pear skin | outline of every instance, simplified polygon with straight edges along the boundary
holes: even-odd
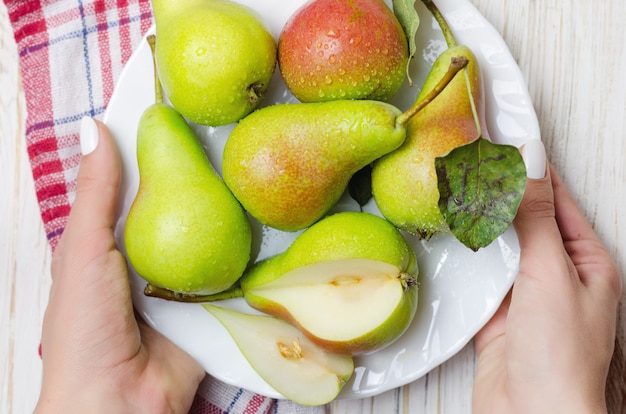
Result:
[[[289,321],[298,327],[309,339],[329,351],[341,354],[359,355],[379,350],[396,340],[407,328],[415,315],[417,304],[417,263],[413,250],[394,226],[380,217],[365,212],[342,212],[324,218],[306,230],[282,253],[254,265],[240,281],[246,302],[254,308]]]
[[[468,58],[468,63],[465,69],[457,75],[437,97],[407,122],[407,137],[402,146],[374,163],[372,174],[372,193],[378,207],[384,216],[398,227],[427,239],[434,235],[449,232],[438,206],[439,194],[434,159],[445,154],[459,146],[473,141],[482,133],[485,138],[487,134],[484,119],[484,95],[480,68],[474,55],[467,46],[459,45],[447,49],[436,60],[423,85],[420,96],[429,92],[443,75],[453,56],[464,56]],[[475,122],[474,107],[480,120],[480,126]],[[471,96],[467,90],[470,84]]]
[[[396,107],[377,101],[352,101],[346,100],[317,103],[281,104],[259,109],[242,120],[233,130],[225,146],[222,171],[225,182],[246,210],[261,223],[286,231],[295,231],[305,228],[320,219],[340,198],[353,174],[379,157],[399,147],[405,138],[405,128],[395,122],[400,112]]]
[[[186,118],[198,124],[214,126],[224,125],[238,121],[258,106],[269,86],[276,64],[276,41],[255,12],[243,5],[227,0],[152,0],[157,37],[156,52],[156,61],[163,88],[173,106]]]
[[[288,88],[301,102],[317,102],[341,99],[369,99],[385,101],[394,96],[403,83],[408,59],[408,44],[403,29],[390,8],[381,0],[355,0],[351,1],[315,0],[304,5],[285,24],[278,42],[278,60],[281,73]]]
[[[148,108],[140,119],[137,141],[137,156],[140,178],[139,188],[127,218],[124,237],[128,258],[137,273],[151,284],[177,292],[207,294],[219,292],[228,288],[241,276],[250,259],[251,241],[251,228],[243,209],[211,166],[201,145],[183,117],[171,107],[162,103],[156,103]]]

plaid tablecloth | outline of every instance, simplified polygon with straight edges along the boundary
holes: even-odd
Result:
[[[150,0],[6,0],[6,4],[17,44],[27,107],[26,134],[27,148],[34,178],[36,192],[47,237],[53,250],[56,246],[65,226],[75,193],[75,182],[80,156],[78,131],[81,118],[86,115],[101,119],[122,69],[152,23]],[[323,413],[324,407],[303,407],[286,400],[275,400],[224,384],[208,376],[199,389],[190,412],[198,414],[235,413]]]

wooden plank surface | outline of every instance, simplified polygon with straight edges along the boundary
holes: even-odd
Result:
[[[626,13],[626,1],[608,0],[600,2],[546,0],[542,1],[522,0],[509,1],[473,0],[474,4],[502,35],[523,72],[539,118],[542,135],[550,158],[615,258],[624,276],[626,272],[626,170],[626,77],[622,72],[626,66],[626,33],[621,26]],[[37,353],[42,319],[50,283],[50,253],[42,226],[24,141],[25,107],[20,87],[17,54],[4,4],[0,5],[0,358],[0,413],[30,413],[36,402],[41,376],[41,364]],[[408,385],[368,399],[336,402],[329,406],[329,412],[339,414],[376,413],[469,413],[475,362],[473,347],[471,343],[454,357],[424,377]],[[623,299],[618,330],[618,345],[610,374],[607,395],[611,414],[626,413],[626,369],[623,356],[626,309]]]

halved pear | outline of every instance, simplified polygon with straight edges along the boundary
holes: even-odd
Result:
[[[416,277],[391,264],[378,260],[355,258],[326,261],[297,268],[268,283],[256,285],[248,279],[242,280],[242,288],[247,302],[256,309],[286,320],[297,326],[311,341],[333,353],[356,355],[374,352],[390,344],[404,333],[415,315],[417,300]]]
[[[287,322],[271,316],[252,315],[205,303],[204,308],[223,324],[252,368],[272,387],[286,398],[303,405],[321,405],[332,401],[339,393],[354,372],[354,366],[352,357],[330,353],[320,348],[310,341],[296,328]]]

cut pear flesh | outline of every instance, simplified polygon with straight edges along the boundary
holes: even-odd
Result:
[[[286,398],[303,405],[321,405],[331,401],[336,397],[353,373],[354,365],[351,357],[333,354],[323,350],[306,338],[297,328],[285,321],[271,316],[251,315],[227,309],[211,304],[204,304],[204,308],[212,314],[227,330],[250,365],[267,383]]]
[[[285,317],[284,312],[288,311],[287,319],[292,320],[315,337],[330,341],[348,341],[359,337],[370,332],[387,321],[403,300],[406,288],[405,275],[398,267],[385,262],[367,259],[343,259],[323,262],[298,268],[269,283],[256,287],[245,287],[248,293],[271,303],[266,303],[260,309],[280,317]]]

